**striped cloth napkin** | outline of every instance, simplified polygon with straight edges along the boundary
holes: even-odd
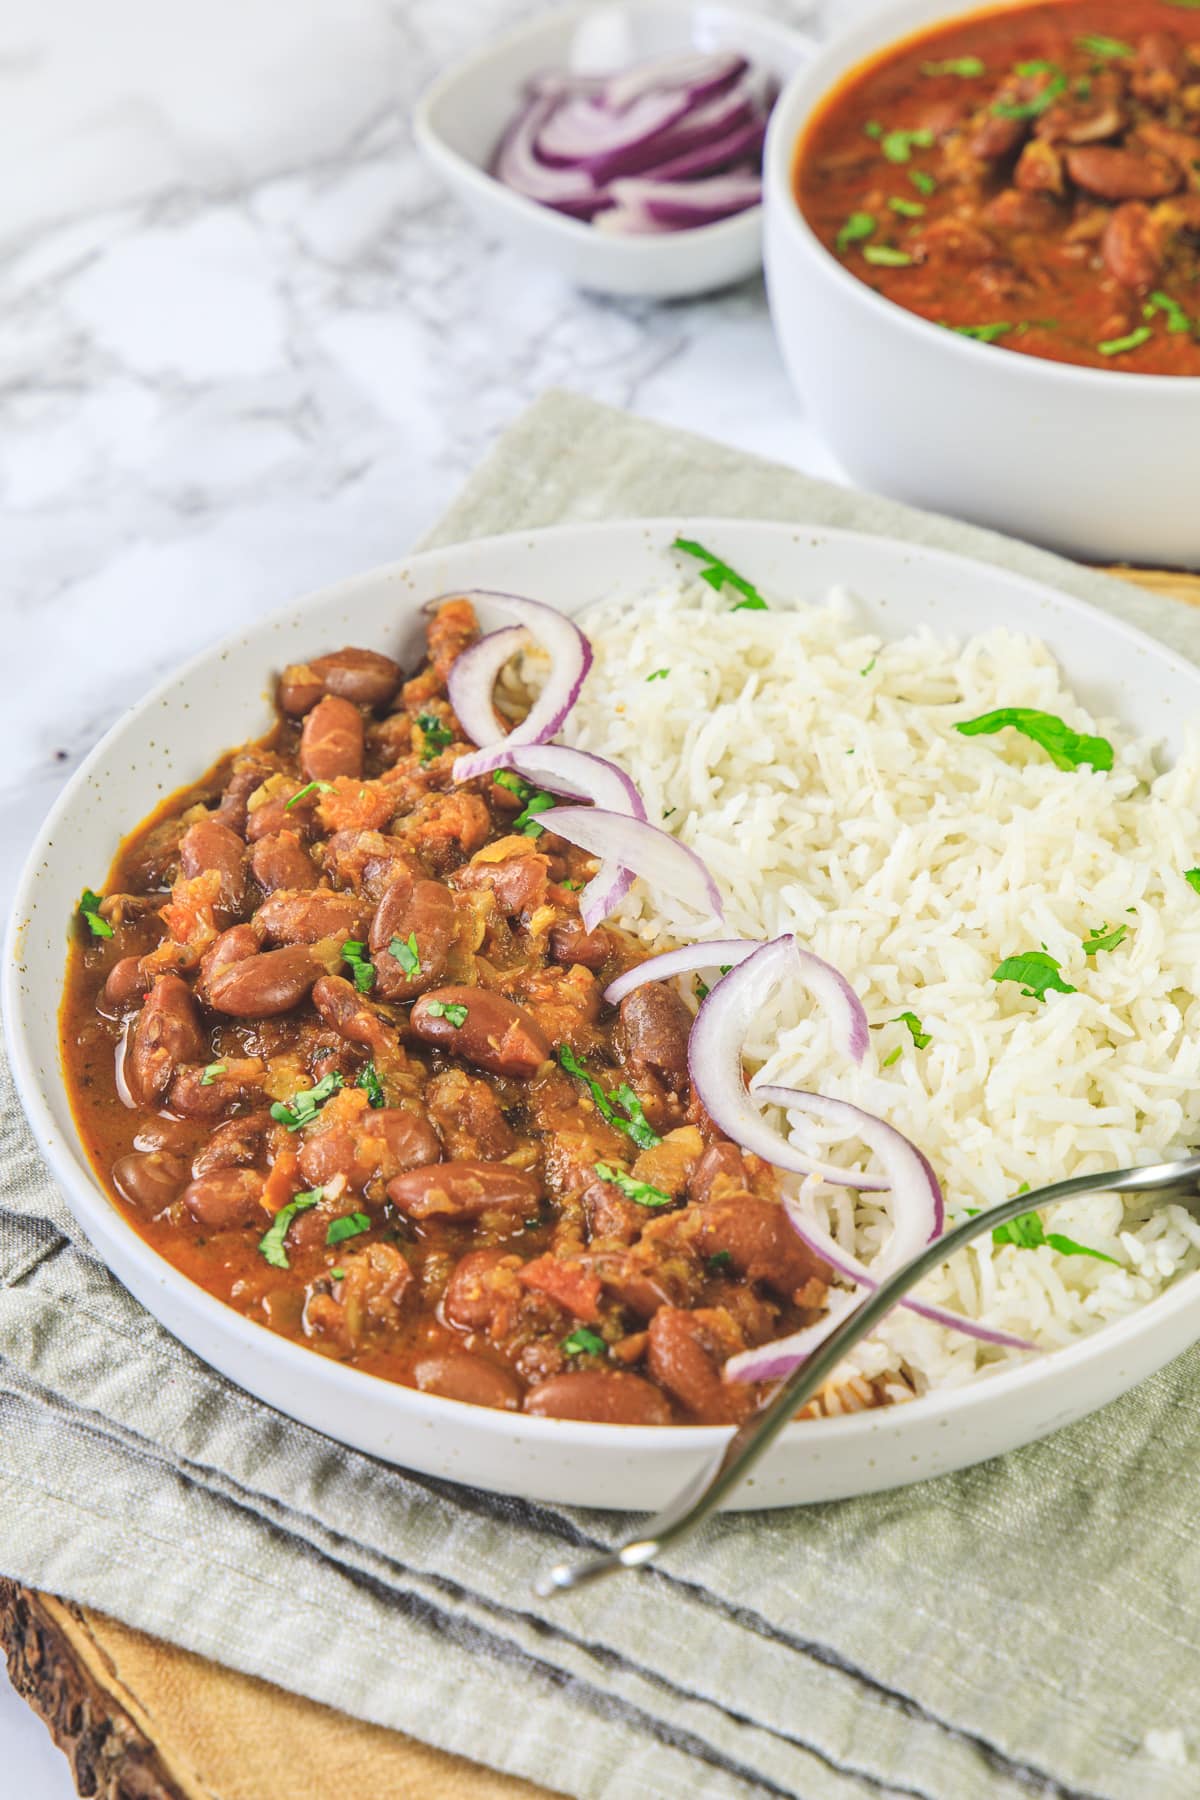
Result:
[[[586,1800],[735,1800],[764,1794],[842,1800],[881,1796],[1182,1800],[1200,1792],[1200,1764],[1172,1764],[1180,1730],[1200,1759],[1200,1534],[1194,1529],[1200,1449],[1200,1354],[1192,1353],[1096,1417],[1026,1450],[934,1483],[840,1504],[725,1518],[655,1568],[552,1603],[532,1599],[532,1576],[563,1549],[607,1545],[623,1533],[620,1517],[485,1495],[390,1469],[280,1417],[203,1366],[142,1311],[90,1253],[38,1156],[5,1075],[0,1112],[0,1572],[91,1605],[168,1640],[299,1693]],[[554,393],[510,430],[431,540],[439,545],[500,530],[634,514],[724,514],[850,525],[965,551],[1052,582],[1154,632],[1200,662],[1200,617],[1176,605],[979,531],[813,482],[787,470]]]

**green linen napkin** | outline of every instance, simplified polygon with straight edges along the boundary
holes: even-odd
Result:
[[[655,1569],[549,1603],[531,1598],[533,1574],[563,1549],[612,1543],[625,1529],[621,1518],[486,1495],[393,1470],[281,1418],[202,1365],[143,1312],[90,1253],[38,1156],[5,1073],[0,1109],[0,1570],[284,1687],[586,1800],[737,1799],[764,1794],[830,1800],[902,1795],[934,1800],[1052,1795],[1071,1800],[1181,1800],[1200,1791],[1200,1764],[1174,1768],[1146,1753],[1147,1732],[1192,1728],[1200,1671],[1200,1536],[1194,1528],[1200,1449],[1200,1353],[1193,1352],[1103,1412],[1035,1447],[918,1487],[840,1504],[721,1519]],[[1047,581],[1146,628],[1200,662],[1200,615],[991,534],[817,483],[781,467],[560,394],[549,394],[509,431],[430,541],[436,544],[566,520],[705,513],[849,525],[958,549]]]

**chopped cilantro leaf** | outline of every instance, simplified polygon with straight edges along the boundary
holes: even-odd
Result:
[[[356,1086],[367,1093],[369,1104],[372,1108],[383,1108],[386,1104],[386,1098],[373,1060],[369,1060],[359,1074]]]
[[[445,1018],[454,1029],[461,1028],[468,1016],[469,1009],[466,1004],[431,1000],[426,1002],[426,1010],[430,1017]]]
[[[1040,1215],[1031,1211],[995,1228],[992,1233],[993,1243],[999,1246],[1009,1245],[1019,1248],[1036,1248],[1046,1245],[1065,1256],[1084,1255],[1119,1266],[1115,1258],[1058,1233],[1046,1233]]]
[[[344,1084],[342,1076],[335,1071],[331,1071],[311,1089],[297,1091],[288,1102],[276,1102],[270,1109],[270,1116],[291,1131],[296,1131],[312,1123],[323,1104],[331,1098]]]
[[[860,676],[864,677],[870,674],[875,667],[877,662],[877,657],[872,657],[868,663],[859,671]]]
[[[285,804],[284,810],[289,810],[309,795],[315,792],[327,792],[332,790],[332,784],[324,781],[313,780],[298,790]]]
[[[345,1279],[346,1270],[340,1267],[335,1267],[330,1270],[331,1277],[340,1281]]]
[[[919,218],[924,216],[925,208],[921,203],[904,198],[894,196],[889,199],[888,205],[891,210],[903,217],[910,218]]]
[[[423,743],[420,761],[422,766],[433,760],[448,745],[453,741],[453,734],[437,716],[429,713],[419,713],[416,718],[416,722],[422,734]]]
[[[902,1053],[903,1046],[899,1044],[883,1061],[880,1067],[888,1068],[898,1061]]]
[[[924,1049],[931,1041],[931,1035],[924,1031],[922,1022],[916,1014],[911,1011],[904,1011],[890,1022],[902,1023],[906,1026],[911,1036],[915,1048],[919,1050]]]
[[[710,1273],[720,1273],[732,1266],[732,1253],[727,1250],[721,1250],[712,1254],[706,1259],[707,1267]]]
[[[1112,743],[1101,737],[1077,733],[1056,715],[1025,707],[1009,707],[998,709],[972,720],[959,722],[954,728],[964,736],[990,735],[1008,727],[1012,727],[1047,751],[1059,769],[1069,770],[1086,763],[1099,772],[1111,770],[1113,765]]]
[[[1102,951],[1110,951],[1116,949],[1127,935],[1128,929],[1127,925],[1119,925],[1110,931],[1106,925],[1102,925],[1089,934],[1083,941],[1083,951],[1090,956]]]
[[[670,672],[669,668],[659,668],[649,674],[646,678],[647,683],[666,678]]]
[[[326,1245],[333,1246],[369,1230],[372,1222],[369,1216],[360,1211],[331,1220],[326,1233]]]
[[[875,140],[881,140],[884,134],[884,128],[880,122],[872,120],[865,123],[863,127],[864,134]]]
[[[710,991],[709,986],[703,982],[703,981],[698,975],[694,982],[694,991],[698,1000],[702,1002],[707,998]]]
[[[767,610],[767,603],[755,587],[720,558],[695,541],[676,538],[671,548],[696,558],[709,565],[700,572],[703,580],[718,593],[723,586],[730,586],[743,596],[732,610]]]
[[[865,247],[862,254],[865,260],[871,265],[885,267],[907,267],[912,265],[913,257],[908,253],[892,246],[871,244]]]
[[[535,839],[541,836],[545,828],[537,822],[537,815],[553,808],[556,803],[554,797],[544,792],[534,791],[522,810],[513,821],[514,830]]]
[[[90,889],[84,889],[77,909],[85,922],[92,936],[101,939],[110,939],[114,937],[114,928],[99,912],[103,898]]]
[[[582,884],[578,880],[570,879],[562,881],[559,885],[565,890],[574,892],[580,890]]]
[[[839,253],[843,253],[853,243],[864,241],[871,236],[876,228],[876,220],[873,214],[862,211],[852,212],[836,235],[835,246]]]
[[[411,931],[407,939],[402,939],[397,936],[391,939],[388,948],[391,955],[405,974],[411,978],[420,974],[420,953],[415,934]]]
[[[1141,326],[1124,336],[1097,343],[1097,352],[1104,356],[1110,357],[1130,352],[1142,346],[1154,335],[1151,326]]]
[[[918,169],[908,170],[908,178],[910,182],[918,191],[927,197],[933,194],[936,190],[938,185],[936,179],[926,171]]]
[[[1166,328],[1169,334],[1178,334],[1190,332],[1193,328],[1193,321],[1182,305],[1172,297],[1160,290],[1152,292],[1143,309],[1143,316],[1148,319],[1161,312],[1166,316]]]
[[[526,799],[533,791],[529,784],[513,771],[499,771],[493,775],[494,782],[519,798]]]
[[[1084,33],[1076,37],[1076,45],[1086,53],[1104,59],[1132,58],[1135,53],[1133,47],[1120,40],[1098,33]]]
[[[1194,868],[1184,872],[1184,878],[1193,889],[1195,891],[1200,892],[1200,868]]]
[[[978,324],[952,325],[947,328],[955,333],[976,341],[989,344],[997,341],[1014,330],[1014,326],[1010,322],[999,321]]]
[[[1079,991],[1062,979],[1059,961],[1044,950],[1018,954],[1004,959],[993,973],[991,979],[997,982],[1015,981],[1022,984],[1022,995],[1044,1003],[1047,991],[1073,993]]]
[[[626,1135],[641,1149],[652,1148],[662,1141],[646,1119],[642,1106],[633,1090],[625,1083],[608,1093],[596,1078],[590,1074],[581,1060],[575,1056],[568,1044],[558,1048],[558,1061],[565,1071],[583,1081],[589,1089],[598,1112],[605,1121]]]
[[[365,942],[356,940],[346,940],[343,944],[341,950],[342,957],[350,966],[355,987],[358,993],[369,993],[375,984],[376,972],[367,954],[367,946]]]
[[[993,114],[1002,118],[1018,120],[1032,119],[1041,116],[1067,88],[1067,76],[1052,65],[1043,61],[1032,61],[1018,65],[1017,73],[1025,78],[1043,73],[1051,74],[1052,78],[1043,89],[1030,99],[1024,102],[994,101],[991,108]]]
[[[929,78],[941,75],[952,75],[964,78],[975,78],[986,74],[986,66],[978,56],[964,56],[926,63],[922,65],[921,73]]]
[[[599,1162],[594,1165],[596,1174],[603,1180],[617,1186],[623,1195],[638,1204],[651,1209],[673,1204],[673,1196],[648,1183],[636,1180],[623,1171],[615,1169],[605,1163]]]
[[[586,1327],[580,1325],[561,1341],[561,1347],[566,1354],[571,1355],[587,1354],[600,1356],[607,1354],[607,1346],[603,1338]]]
[[[200,1085],[204,1087],[213,1085],[218,1077],[226,1071],[226,1063],[222,1061],[214,1061],[207,1065],[204,1069],[200,1079]]]
[[[914,148],[927,149],[934,145],[934,135],[931,129],[924,128],[912,130],[895,129],[884,134],[880,141],[880,148],[885,158],[893,164],[902,165],[909,163]]]
[[[295,1195],[292,1201],[283,1206],[276,1215],[270,1227],[260,1240],[258,1247],[265,1260],[274,1268],[285,1269],[290,1267],[285,1245],[285,1240],[292,1221],[298,1214],[318,1204],[324,1196],[324,1188],[317,1188]]]

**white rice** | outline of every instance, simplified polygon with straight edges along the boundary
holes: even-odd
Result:
[[[943,1182],[949,1223],[1022,1187],[1183,1153],[1200,1141],[1200,1002],[1192,991],[1200,955],[1200,899],[1183,877],[1200,859],[1200,739],[1168,774],[1157,774],[1153,745],[1085,712],[1042,642],[1001,629],[958,645],[923,632],[887,644],[856,625],[853,599],[837,593],[822,607],[739,612],[699,582],[593,608],[586,619],[597,660],[564,738],[618,762],[638,783],[649,813],[703,856],[726,898],[726,934],[763,938],[790,931],[849,978],[876,1029],[861,1069],[834,1053],[827,1026],[799,989],[761,1022],[746,1058],[769,1079],[842,1097],[884,1117],[925,1150]],[[1110,1194],[1059,1205],[1045,1225],[1116,1261],[978,1241],[925,1283],[921,1295],[1053,1349],[1139,1308],[1200,1261],[1200,1225],[1180,1206],[1149,1210]],[[903,1375],[916,1391],[956,1386],[1017,1356],[898,1311],[852,1359],[865,1377]],[[1113,771],[1063,770],[1017,732],[966,739],[953,724],[1010,704],[1037,707],[1114,743]],[[809,1183],[806,1199],[847,1249],[869,1261],[888,1237],[887,1200]],[[655,950],[719,933],[641,881],[614,920]],[[1036,1001],[990,978],[1003,957],[1045,945],[1077,992]],[[1082,940],[1101,926],[1128,928],[1116,950],[1085,955]],[[919,1051],[897,1014],[914,1011],[932,1041]],[[824,1141],[798,1119],[808,1145]]]

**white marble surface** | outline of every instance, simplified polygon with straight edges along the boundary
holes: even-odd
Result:
[[[0,714],[0,901],[6,909],[17,869],[58,790],[106,727],[159,676],[250,614],[402,553],[437,515],[504,426],[544,388],[556,383],[835,477],[834,465],[806,427],[773,345],[760,283],[687,305],[616,304],[585,296],[478,236],[416,157],[406,124],[410,101],[437,68],[532,9],[528,0],[116,0],[42,0],[36,7],[0,9],[0,526],[6,658]],[[12,1791],[34,1800],[65,1793],[62,1759],[49,1751]],[[0,1744],[16,1755],[29,1724],[0,1687]],[[811,11],[805,0],[774,0],[769,10],[796,20]],[[840,15],[863,0],[836,0]]]

